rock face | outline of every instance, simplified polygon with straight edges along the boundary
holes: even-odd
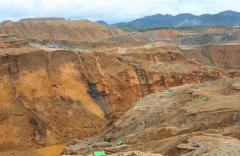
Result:
[[[126,34],[123,31],[115,29],[110,28],[106,26],[85,20],[67,20],[55,18],[51,18],[47,19],[43,19],[27,19],[16,22],[7,21],[2,23],[0,26],[0,33],[11,34],[15,35],[16,37],[25,39],[29,40],[33,42],[46,43],[57,43],[63,46],[66,44],[77,44],[83,42],[93,42],[108,38]]]
[[[112,127],[108,129],[102,137],[88,142],[92,142],[88,144],[90,152],[92,148],[104,150],[110,154],[116,152],[136,151],[149,152],[172,156],[178,155],[191,156],[204,155],[208,156],[217,155],[226,155],[227,152],[230,156],[235,156],[239,155],[240,147],[240,143],[239,139],[240,135],[239,130],[239,110],[240,92],[232,87],[240,82],[238,78],[233,80],[223,80],[198,84],[188,85],[172,88],[172,91],[165,91],[149,95],[135,103],[133,107],[117,120]],[[86,142],[74,141],[69,144],[65,149],[63,154],[76,155],[86,151]],[[119,144],[119,139],[122,143]]]
[[[199,60],[204,63],[209,65],[213,65],[226,69],[240,69],[240,44],[228,43],[230,44],[221,44],[209,45],[200,47],[193,49],[183,50],[183,54],[188,58],[194,58]]]
[[[204,66],[197,62],[185,59],[177,47],[173,46],[155,46],[145,45],[147,46],[127,49],[113,49],[101,51],[91,51],[81,52],[61,51],[47,52],[39,50],[24,53],[12,54],[1,54],[0,59],[0,118],[1,122],[0,127],[0,145],[1,149],[25,145],[43,145],[59,143],[67,141],[73,138],[84,138],[96,135],[104,129],[107,123],[105,119],[111,119],[128,110],[134,101],[151,93],[159,91],[171,87],[196,82],[200,82],[218,79],[224,76],[220,70],[216,69],[207,70]]]
[[[202,51],[204,52],[207,57],[208,55],[208,57],[214,65],[227,69],[240,69],[240,45],[227,45],[221,44],[223,45],[213,45],[204,47]]]

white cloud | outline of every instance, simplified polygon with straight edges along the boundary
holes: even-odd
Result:
[[[165,14],[175,14],[187,12],[195,14],[212,13],[216,13],[225,10],[231,10],[240,11],[239,6],[239,0],[0,0],[0,20],[14,19],[18,19],[28,17],[47,17],[52,16],[70,18],[86,18],[96,20],[105,20],[109,22],[116,22],[135,19],[143,16],[150,15],[158,13]]]

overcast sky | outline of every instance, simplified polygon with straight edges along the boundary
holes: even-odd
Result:
[[[229,10],[240,11],[240,0],[0,0],[0,21],[7,20],[17,20],[22,18],[37,17],[59,17],[81,19],[100,20],[104,20],[110,23],[126,21],[141,17],[158,13],[163,14],[171,14],[175,15],[179,13],[192,13],[197,15],[207,13],[216,13],[225,10]]]

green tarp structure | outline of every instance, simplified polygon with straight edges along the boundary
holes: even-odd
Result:
[[[209,99],[209,97],[207,96],[203,96],[203,101],[208,101]]]
[[[175,91],[171,89],[169,89],[166,91],[164,92],[168,95],[171,95],[175,93]]]
[[[106,155],[105,151],[94,151],[94,156],[106,156]]]

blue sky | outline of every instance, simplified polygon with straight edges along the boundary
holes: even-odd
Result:
[[[197,15],[207,13],[216,13],[225,10],[229,10],[240,11],[240,0],[0,0],[0,21],[7,20],[17,20],[22,18],[39,17],[59,17],[81,19],[100,20],[104,20],[110,23],[125,21],[129,21],[141,17],[158,13],[165,14],[171,14],[175,15],[179,13],[192,13]]]

